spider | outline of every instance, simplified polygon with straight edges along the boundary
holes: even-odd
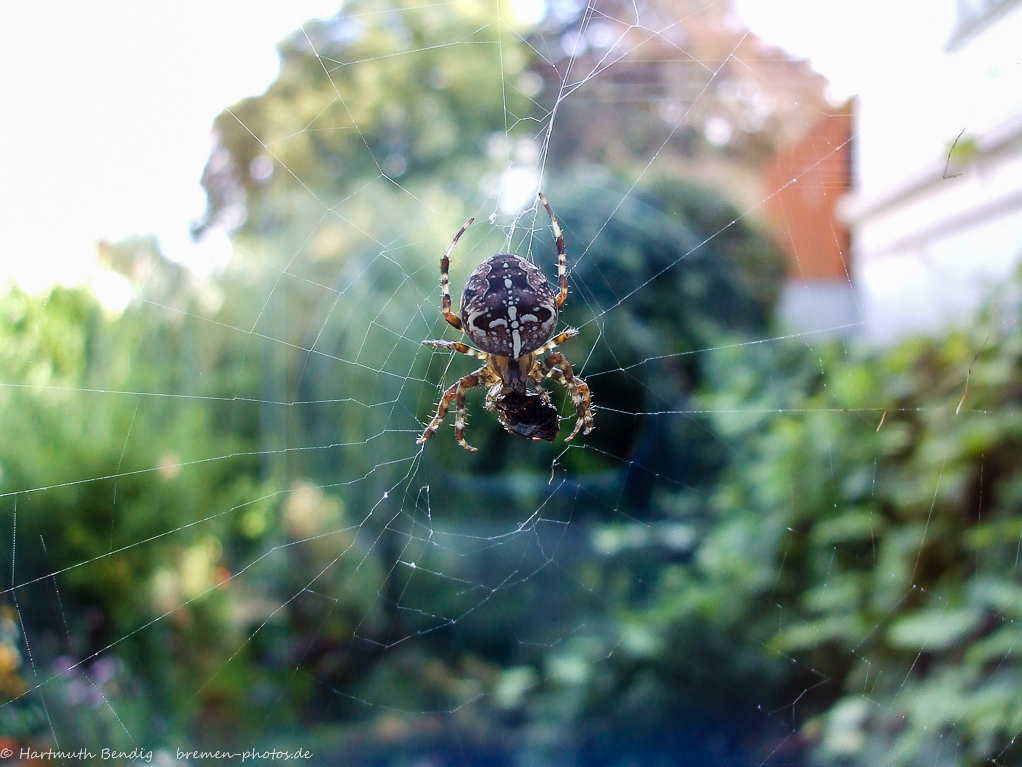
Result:
[[[436,413],[416,443],[423,443],[439,430],[452,401],[456,401],[455,438],[465,450],[476,451],[464,440],[466,390],[487,386],[486,409],[497,412],[499,422],[508,432],[536,440],[553,441],[559,432],[559,417],[547,391],[535,385],[550,377],[567,387],[577,412],[577,423],[567,441],[573,439],[584,424],[586,435],[594,429],[589,386],[573,372],[563,354],[557,351],[542,359],[543,355],[579,333],[571,328],[553,337],[560,309],[568,295],[566,255],[562,232],[547,199],[541,194],[537,195],[550,216],[558,255],[559,293],[555,291],[537,267],[517,255],[502,252],[487,258],[470,276],[463,291],[460,318],[452,311],[449,281],[449,256],[462,235],[475,219],[470,219],[457,233],[440,260],[443,319],[466,335],[479,349],[463,343],[428,339],[422,344],[458,352],[483,360],[485,364],[447,389],[438,403]]]

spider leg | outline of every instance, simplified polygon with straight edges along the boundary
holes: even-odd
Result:
[[[485,400],[485,406],[487,410],[494,411],[497,409],[496,403],[499,398],[503,385],[503,381],[498,380],[490,386],[487,392]]]
[[[569,328],[560,334],[556,336],[537,349],[533,352],[537,357],[549,351],[551,351],[557,346],[565,342],[565,341],[578,335],[579,331],[573,328]]]
[[[594,427],[591,405],[591,397],[589,387],[581,378],[574,375],[569,363],[561,352],[554,352],[541,363],[540,372],[564,385],[568,390],[576,409],[577,415],[577,421],[573,432],[565,441],[573,439],[584,423],[586,435],[592,431]]]
[[[451,309],[452,303],[449,284],[449,257],[455,246],[462,235],[473,222],[475,218],[471,218],[458,232],[442,256],[440,265],[441,271],[442,305],[442,310],[445,320],[456,329],[461,330],[463,325],[460,319]]]
[[[465,415],[465,399],[467,390],[487,383],[489,378],[485,375],[486,365],[473,372],[461,378],[458,382],[447,389],[438,404],[436,414],[418,439],[416,444],[421,444],[428,440],[439,428],[447,414],[451,401],[456,401],[455,434],[458,443],[467,450],[476,452],[476,448],[470,446],[464,439]]]
[[[442,340],[424,340],[421,344],[454,351],[486,361],[488,358],[486,353],[460,342],[454,342]]]
[[[565,303],[568,293],[568,288],[566,254],[563,235],[553,211],[542,193],[538,193],[538,197],[546,209],[550,217],[555,237],[555,241],[558,253],[558,265],[559,293],[555,299],[556,305],[559,309]]]

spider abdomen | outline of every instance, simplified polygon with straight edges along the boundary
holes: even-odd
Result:
[[[465,332],[474,344],[487,353],[517,359],[539,348],[552,336],[557,323],[556,292],[539,269],[521,257],[511,254],[496,254],[480,264],[470,276],[464,289],[461,304],[461,316]]]

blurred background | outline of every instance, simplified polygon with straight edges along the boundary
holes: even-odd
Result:
[[[306,750],[316,765],[1016,765],[1022,763],[1022,359],[1018,267],[1022,249],[1022,5],[1018,0],[840,0],[480,0],[177,4],[167,9],[111,0],[92,4],[40,3],[6,11],[0,37],[6,118],[0,292],[0,763],[51,763],[44,750],[132,753],[113,761],[202,762],[181,751]],[[421,340],[460,337],[440,316],[439,258],[467,217],[477,219],[451,256],[454,303],[473,267],[497,251],[522,254],[555,279],[556,252],[541,189],[564,227],[571,286],[561,323],[581,331],[561,349],[593,391],[596,430],[565,444],[576,417],[560,386],[548,385],[564,419],[561,440],[539,444],[508,435],[471,391],[464,452],[447,422],[424,446],[415,443],[444,389],[476,366]]]

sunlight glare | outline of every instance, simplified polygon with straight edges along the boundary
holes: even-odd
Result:
[[[520,23],[528,25],[535,25],[541,22],[545,18],[547,11],[547,5],[546,0],[511,0],[511,4],[512,10],[516,18]]]
[[[539,173],[536,168],[530,167],[526,168],[511,168],[505,173],[501,183],[499,195],[499,207],[502,213],[517,213],[533,202],[538,191]]]
[[[107,313],[115,317],[120,316],[127,307],[133,296],[132,286],[129,280],[119,273],[105,269],[97,269],[91,276],[87,284],[90,291],[96,298]]]

